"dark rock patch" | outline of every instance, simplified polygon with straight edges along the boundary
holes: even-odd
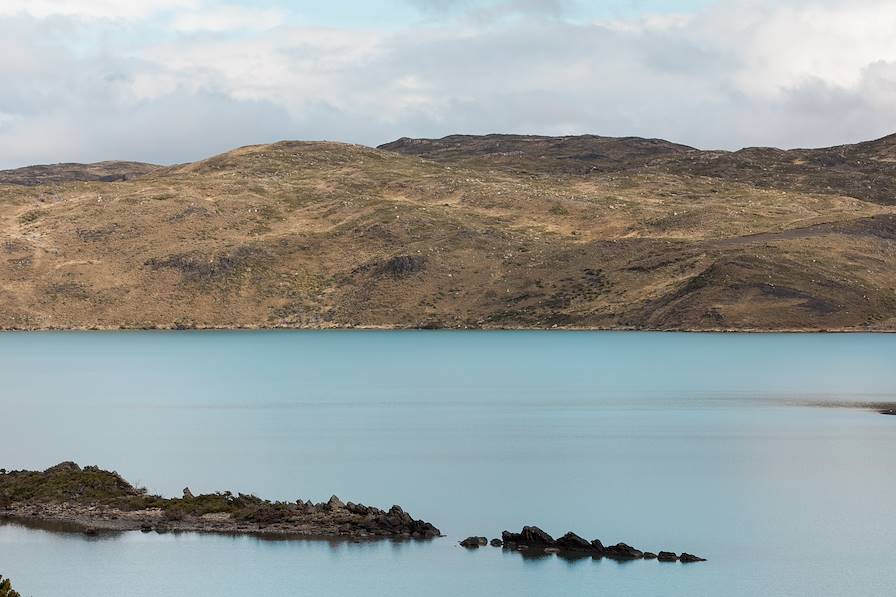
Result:
[[[400,255],[391,258],[380,265],[378,269],[378,273],[399,277],[405,277],[423,271],[425,268],[426,260],[424,256],[418,255]]]
[[[679,560],[686,562],[706,561],[705,559],[685,553],[679,558],[675,553],[667,551],[653,552],[641,550],[622,542],[606,547],[598,538],[590,541],[571,531],[556,540],[537,526],[525,526],[519,534],[504,530],[501,540],[493,540],[492,545],[503,545],[504,549],[511,551],[525,552],[527,557],[541,557],[552,554],[573,560],[589,556],[596,559],[607,558],[619,561],[625,561],[645,559],[672,562]],[[475,536],[465,541],[477,540]]]

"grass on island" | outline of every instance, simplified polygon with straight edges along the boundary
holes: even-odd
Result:
[[[94,466],[86,466],[82,469],[77,464],[66,462],[41,472],[35,471],[10,471],[0,474],[0,509],[9,508],[18,504],[37,505],[72,504],[87,506],[100,506],[126,511],[160,509],[167,520],[182,520],[187,517],[199,517],[206,514],[223,513],[229,514],[233,520],[264,524],[270,524],[287,520],[296,513],[296,503],[274,502],[251,495],[224,492],[177,498],[166,498],[156,495],[150,495],[145,488],[135,487],[115,472],[103,470]]]

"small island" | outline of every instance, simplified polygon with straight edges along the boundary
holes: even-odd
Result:
[[[298,500],[294,502],[269,501],[250,495],[227,492],[196,495],[185,487],[182,498],[167,498],[149,494],[145,489],[134,486],[117,473],[90,466],[81,467],[72,462],[63,462],[44,471],[0,471],[0,518],[34,522],[64,523],[91,536],[106,531],[179,532],[203,532],[265,535],[281,537],[366,540],[389,539],[430,539],[441,535],[440,530],[428,522],[414,519],[399,506],[394,505],[387,511],[357,503],[345,503],[335,496],[322,503]]]

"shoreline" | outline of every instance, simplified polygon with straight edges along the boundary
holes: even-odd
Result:
[[[163,534],[176,534],[191,533],[239,537],[243,536],[269,540],[296,540],[356,543],[386,541],[428,541],[445,536],[440,534],[428,537],[415,537],[409,534],[391,535],[380,535],[358,532],[328,534],[318,529],[295,526],[269,526],[257,524],[240,524],[211,521],[168,521],[154,512],[145,511],[129,512],[110,510],[94,515],[79,513],[62,513],[58,515],[38,514],[29,511],[28,507],[0,510],[0,524],[10,523],[37,530],[91,536],[116,535],[135,532]],[[127,516],[135,513],[139,518]]]
[[[263,326],[247,325],[225,326],[193,326],[187,327],[174,325],[142,326],[67,326],[11,327],[0,326],[0,333],[83,332],[314,332],[387,331],[422,332],[528,332],[532,331],[553,332],[645,333],[660,334],[715,334],[748,335],[771,334],[784,335],[839,334],[896,334],[896,328],[710,328],[648,328],[626,327],[552,326],[547,327],[527,326],[476,326],[454,327],[404,326],[390,325],[332,326]]]

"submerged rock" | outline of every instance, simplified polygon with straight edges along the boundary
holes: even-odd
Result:
[[[497,538],[493,538],[490,543],[492,547],[502,547],[503,543],[503,541],[502,540]]]
[[[488,544],[487,537],[471,536],[459,542],[460,545],[466,548],[470,548],[477,549],[481,546],[484,546]]]
[[[685,552],[681,554],[679,560],[684,563],[703,562],[707,559],[691,554]]]

